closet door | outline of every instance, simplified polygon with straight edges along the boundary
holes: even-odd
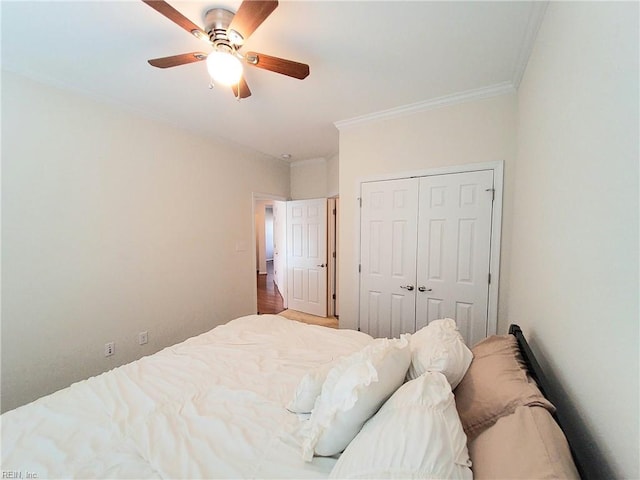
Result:
[[[418,206],[418,179],[403,179],[386,181],[363,183],[361,189],[361,220],[360,329],[375,337],[395,337],[402,333],[415,331],[415,307],[416,253]]]
[[[432,320],[448,317],[455,319],[459,329],[467,344],[472,345],[487,336],[491,228],[493,197],[493,171],[481,171],[422,177],[420,181],[420,204],[418,228],[416,315],[416,329],[420,329]]]

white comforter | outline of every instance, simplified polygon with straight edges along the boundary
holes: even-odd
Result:
[[[371,337],[363,333],[302,324],[273,315],[253,315],[238,319],[150,356],[89,379],[2,415],[2,471],[19,473],[24,478],[159,478],[322,478],[328,475],[335,461],[330,458],[316,458],[310,463],[304,462],[293,434],[299,419],[285,408],[303,374],[312,367],[358,350],[371,341]]]

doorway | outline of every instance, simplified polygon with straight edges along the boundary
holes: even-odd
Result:
[[[254,194],[254,223],[256,244],[255,257],[257,278],[256,283],[256,312],[261,313],[277,313],[288,308],[316,316],[337,318],[339,313],[338,284],[338,230],[339,198],[285,201],[280,198],[263,194]],[[296,264],[304,260],[301,256],[305,251],[311,266],[305,270]],[[290,306],[291,300],[296,305]]]
[[[277,242],[279,237],[277,233],[279,226],[283,221],[278,205],[286,204],[281,197],[264,194],[253,193],[253,209],[255,252],[255,263],[256,278],[254,283],[256,294],[255,298],[256,312],[260,314],[267,313],[273,314],[282,312],[286,307],[286,294],[283,290],[282,280],[278,281],[278,271],[279,265],[278,260],[281,247]]]

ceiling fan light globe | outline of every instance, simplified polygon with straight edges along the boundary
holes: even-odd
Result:
[[[229,86],[231,85],[238,84],[243,72],[242,64],[238,58],[231,54],[226,52],[214,51],[208,55],[206,63],[209,74],[214,82]]]

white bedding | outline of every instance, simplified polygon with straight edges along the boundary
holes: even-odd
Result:
[[[253,315],[240,318],[150,356],[89,379],[2,415],[2,472],[20,472],[23,478],[102,478],[323,478],[328,476],[336,460],[329,458],[316,458],[310,463],[303,462],[299,445],[292,434],[300,420],[285,408],[302,376],[312,367],[358,350],[373,340],[364,333],[301,324],[275,315]]]

